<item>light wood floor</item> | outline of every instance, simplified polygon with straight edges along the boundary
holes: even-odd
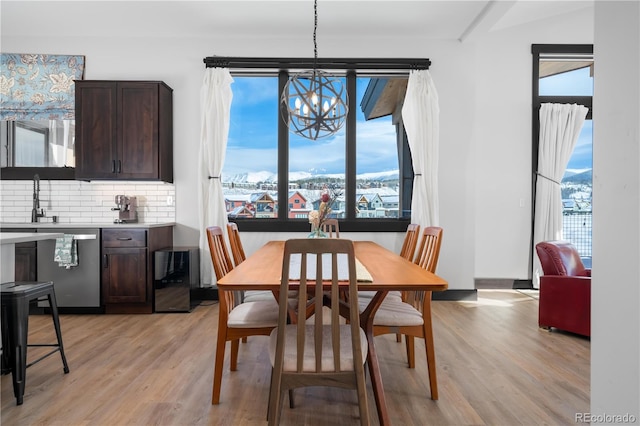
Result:
[[[24,404],[16,407],[10,374],[1,377],[1,424],[10,425],[265,425],[270,371],[265,337],[254,337],[240,347],[238,372],[229,372],[226,359],[220,406],[212,406],[210,402],[218,306],[213,302],[205,302],[192,312],[144,315],[62,315],[61,323],[65,348],[71,372],[64,376],[59,356],[54,355],[28,369]],[[429,396],[423,341],[416,341],[416,370],[407,369],[403,344],[395,343],[395,336],[379,336],[376,341],[391,420],[396,425],[557,425],[574,424],[575,413],[589,412],[590,376],[590,343],[588,339],[566,333],[541,331],[537,326],[537,301],[535,296],[509,290],[479,290],[477,302],[433,302],[435,343],[440,399],[433,402]],[[296,391],[296,409],[283,408],[283,425],[339,425],[358,424],[359,420],[355,393],[339,389],[310,388]],[[30,316],[30,343],[46,343],[55,340],[49,316]],[[369,398],[372,424],[378,423],[369,383]],[[36,349],[30,349],[30,358],[36,355]]]

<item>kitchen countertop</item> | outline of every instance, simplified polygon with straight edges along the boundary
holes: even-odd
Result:
[[[170,226],[175,226],[176,222],[152,223],[134,223],[118,224],[106,222],[102,223],[66,223],[40,222],[36,223],[26,222],[19,223],[13,222],[0,222],[0,228],[6,229],[25,228],[31,229],[68,228],[80,229],[85,228],[141,228],[145,229]]]
[[[14,244],[18,243],[36,241],[48,239],[54,239],[65,235],[61,233],[30,233],[24,232],[8,233],[4,233],[0,232],[0,243],[4,245],[5,244]]]

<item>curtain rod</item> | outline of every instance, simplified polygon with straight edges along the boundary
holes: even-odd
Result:
[[[408,70],[423,70],[428,69],[432,62],[428,59],[404,58],[368,58],[362,59],[340,58],[319,58],[316,60],[313,58],[258,58],[236,57],[212,56],[204,58],[203,62],[207,68],[216,67],[254,69],[312,69],[315,61],[318,69],[361,70],[389,69]]]

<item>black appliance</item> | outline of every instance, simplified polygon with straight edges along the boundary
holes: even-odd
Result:
[[[200,278],[199,247],[173,247],[155,251],[154,256],[154,312],[189,312],[199,303],[191,297],[192,290],[199,288]]]

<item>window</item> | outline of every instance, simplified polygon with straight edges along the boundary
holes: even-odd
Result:
[[[590,109],[561,183],[563,210],[563,238],[572,242],[577,248],[585,263],[590,266],[591,255],[592,181],[592,107],[593,85],[593,45],[532,45],[533,56],[533,173],[537,170],[539,115],[540,105],[545,102],[566,103],[578,103]],[[533,185],[535,198],[535,179]]]
[[[400,182],[399,178],[398,145],[396,138],[396,128],[392,121],[392,115],[382,115],[378,117],[374,112],[368,121],[362,108],[357,108],[357,132],[362,143],[356,145],[356,217],[361,218],[397,218],[401,215],[398,206]],[[366,90],[375,90],[374,86],[380,83],[379,79],[361,77],[357,79],[357,91],[358,105],[362,105],[366,100]],[[385,109],[382,114],[389,112]]]
[[[74,147],[75,135],[75,120],[8,120],[0,122],[0,141],[2,148],[1,166],[3,179],[31,179],[36,172],[44,179],[73,179],[73,167],[75,167]]]
[[[0,110],[1,121],[0,131],[2,179],[32,179],[36,173],[43,179],[74,179],[73,139],[75,135],[74,124],[74,81],[83,79],[84,72],[84,55],[60,55],[1,53],[0,58],[0,72],[3,83],[2,98]]]
[[[398,153],[409,150],[400,119],[395,125],[391,109],[373,112],[371,105],[380,101],[383,89],[406,90],[407,75],[396,76],[392,79],[371,74],[340,71],[332,73],[341,77],[349,95],[349,114],[346,125],[335,135],[312,141],[290,133],[280,114],[280,95],[289,75],[282,70],[277,76],[263,71],[259,74],[243,73],[234,76],[229,136],[222,177],[229,219],[236,222],[241,230],[304,231],[309,229],[308,212],[317,207],[322,188],[335,190],[341,193],[334,206],[332,216],[341,219],[341,228],[347,231],[385,230],[390,231],[405,231],[410,217],[412,178],[413,174],[410,161],[399,162]],[[403,185],[409,194],[401,197]],[[379,90],[375,93],[371,86],[376,86]]]

